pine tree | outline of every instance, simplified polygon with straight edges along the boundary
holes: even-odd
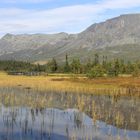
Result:
[[[99,63],[99,55],[96,53],[94,57],[95,57],[94,60],[94,64],[96,67]]]
[[[56,61],[54,57],[52,60],[48,62],[47,67],[47,71],[49,72],[53,72],[53,73],[57,71],[58,70],[58,66]]]
[[[73,59],[72,63],[71,64],[71,68],[73,73],[78,74],[82,71],[80,71],[81,69],[81,64],[79,59]]]
[[[68,60],[68,55],[66,53],[66,59],[65,61],[64,72],[68,73],[66,72],[70,72],[70,68]]]
[[[102,64],[103,68],[107,71],[108,67],[107,62],[107,56],[103,56],[103,59]]]

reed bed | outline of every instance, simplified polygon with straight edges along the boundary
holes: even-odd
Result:
[[[24,107],[30,107],[29,111],[34,121],[35,113],[38,109],[41,113],[46,108],[61,108],[63,109],[74,108],[78,109],[80,114],[76,114],[75,118],[75,122],[80,122],[81,118],[81,112],[84,112],[93,119],[93,125],[89,126],[93,133],[86,132],[87,126],[83,126],[78,124],[77,127],[73,127],[72,133],[67,134],[68,139],[72,140],[77,139],[78,133],[80,131],[85,132],[82,135],[82,139],[88,139],[86,140],[97,138],[100,132],[97,121],[100,120],[112,125],[122,129],[129,130],[140,130],[139,115],[139,101],[137,97],[132,97],[134,98],[126,100],[118,97],[125,95],[140,95],[140,79],[131,77],[107,78],[102,78],[90,80],[85,77],[79,77],[59,76],[55,75],[51,76],[38,76],[34,77],[20,76],[11,76],[4,73],[0,73],[0,105],[4,106],[11,109],[10,114],[13,119],[7,119],[8,117],[4,115],[3,117],[6,122],[5,124],[14,124],[12,121],[16,120],[17,113],[20,113],[14,108],[19,106]],[[45,124],[44,120],[45,116],[44,114],[40,119],[41,131],[41,137],[46,131]],[[53,116],[51,116],[49,132],[50,137],[52,133],[52,127],[54,124]],[[113,139],[111,127],[108,131],[110,139]],[[26,127],[22,130],[27,133],[28,129],[27,125],[23,125]],[[101,94],[107,95],[109,96],[97,96]],[[116,139],[120,139],[120,135],[118,130],[118,138]],[[96,133],[92,130],[96,127]],[[28,121],[28,117],[27,117],[24,124]],[[51,111],[52,115],[54,115],[54,111]],[[66,130],[68,131],[69,127],[67,126]],[[128,96],[123,98],[129,98]],[[9,128],[12,125],[8,125]],[[95,96],[92,94],[97,94]]]
[[[77,94],[71,93],[73,94],[63,93],[41,93],[43,94],[37,93],[35,95],[35,92],[31,90],[28,92],[27,90],[13,89],[0,89],[1,94],[0,95],[0,105],[2,105],[8,108],[21,107],[29,108],[34,109],[40,109],[40,110],[48,108],[53,108],[66,109],[73,108],[85,113],[86,114],[92,119],[95,126],[98,119],[105,122],[110,125],[110,124],[115,126],[119,128],[134,130],[140,130],[140,125],[139,120],[138,122],[140,116],[139,112],[140,98],[134,97],[121,97],[111,96],[113,97],[107,96],[93,95]],[[133,110],[131,109],[134,108]]]

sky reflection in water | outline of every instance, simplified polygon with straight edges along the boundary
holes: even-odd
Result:
[[[87,95],[61,94],[52,93],[46,94],[45,93],[40,95],[35,93],[30,92],[26,93],[26,91],[20,91],[20,95],[18,89],[14,89],[15,92],[9,93],[9,89],[7,90],[1,90],[0,99],[1,103],[0,110],[0,140],[140,140],[140,120],[139,122],[140,115],[140,100],[136,98],[129,98],[125,97],[112,99],[112,97],[104,96],[94,96],[90,95],[87,98]],[[44,107],[40,106],[31,106],[28,100],[31,96],[33,100],[30,100],[30,103],[34,104],[46,99],[43,103]],[[73,107],[75,109],[69,109]]]

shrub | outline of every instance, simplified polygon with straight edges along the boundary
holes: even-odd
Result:
[[[133,77],[137,77],[140,76],[140,68],[139,70],[138,66],[134,66],[133,74],[132,72]]]
[[[90,79],[98,77],[103,77],[105,72],[106,71],[102,68],[103,67],[99,65],[94,67],[87,73],[87,77],[92,78]]]

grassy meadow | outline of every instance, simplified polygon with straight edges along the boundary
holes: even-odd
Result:
[[[67,92],[78,93],[95,94],[124,95],[133,95],[140,96],[140,78],[136,77],[127,76],[113,77],[96,78],[91,80],[87,78],[83,75],[79,75],[61,74],[51,74],[47,76],[16,76],[8,75],[4,72],[0,72],[0,87],[5,88],[3,87],[10,88],[17,88],[30,89],[38,91],[49,92]]]

